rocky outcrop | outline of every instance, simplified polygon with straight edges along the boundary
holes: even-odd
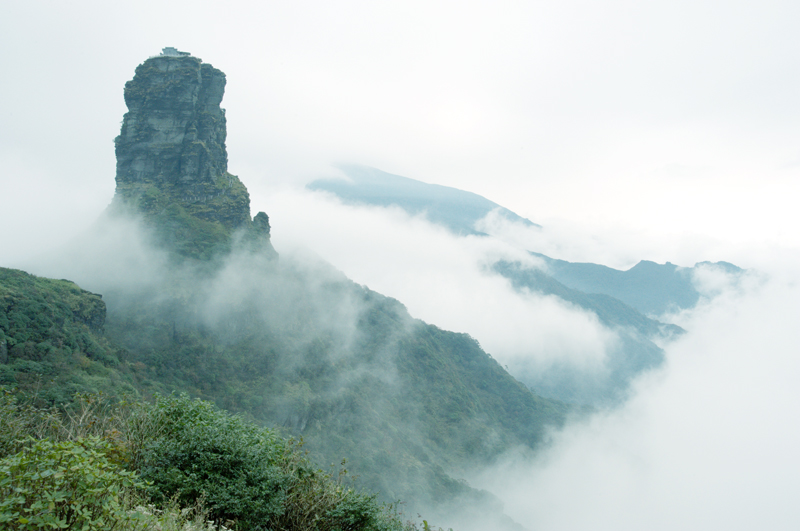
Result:
[[[250,215],[250,199],[246,188],[239,178],[227,172],[226,129],[225,111],[220,108],[226,82],[225,73],[191,55],[162,55],[149,59],[137,67],[134,78],[125,85],[124,97],[128,110],[124,117],[120,134],[115,140],[117,163],[115,205],[131,207],[153,224],[162,242],[182,255],[206,258],[221,250],[229,249],[237,231],[244,231],[246,241],[261,240],[261,246],[274,253],[269,242],[268,221],[265,233],[263,220],[254,225]]]

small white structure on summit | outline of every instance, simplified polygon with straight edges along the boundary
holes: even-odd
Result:
[[[179,57],[192,55],[188,52],[183,52],[178,50],[174,47],[164,47],[161,54],[162,56]]]

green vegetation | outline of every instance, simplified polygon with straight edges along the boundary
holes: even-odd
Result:
[[[249,209],[249,195],[246,188],[236,176],[226,173],[211,181],[194,184],[191,192],[205,199],[188,201],[183,198],[188,191],[172,182],[150,182],[118,183],[117,194],[126,196],[126,205],[115,204],[111,212],[132,208],[144,214],[143,219],[152,230],[158,244],[181,256],[204,260],[229,253],[237,231],[241,231],[247,236],[254,238],[252,220],[240,213]]]
[[[70,402],[76,392],[104,392],[114,394],[135,392],[132,379],[120,358],[125,354],[102,335],[106,312],[105,304],[100,295],[83,290],[72,282],[38,277],[16,270],[0,268],[0,385],[13,385],[29,391],[41,387],[40,398],[51,404]]]
[[[412,511],[466,501],[473,511],[501,515],[498,500],[458,478],[514,448],[536,448],[549,427],[561,425],[569,409],[564,404],[539,397],[514,379],[469,336],[447,332],[412,318],[400,303],[352,282],[326,264],[278,261],[269,240],[269,220],[263,212],[251,219],[247,189],[227,168],[225,114],[219,107],[224,92],[225,74],[193,58],[154,57],[142,64],[124,91],[129,110],[115,144],[117,159],[116,194],[108,215],[133,216],[146,233],[141,240],[152,242],[169,256],[166,265],[143,254],[140,262],[154,265],[146,277],[128,266],[85,277],[84,286],[104,294],[109,314],[101,298],[69,282],[44,279],[13,270],[0,269],[0,384],[15,385],[33,399],[23,407],[13,400],[2,402],[0,445],[6,495],[19,487],[32,494],[7,507],[6,522],[14,526],[80,521],[52,498],[45,478],[62,480],[94,494],[77,496],[88,505],[80,511],[86,528],[105,528],[113,518],[121,529],[201,529],[208,516],[218,528],[352,531],[409,529],[386,503],[402,499]],[[98,270],[117,258],[87,242],[79,251]],[[103,391],[110,401],[71,400],[76,392]],[[64,462],[72,463],[73,475],[55,478],[50,472]],[[348,479],[354,472],[369,493],[355,490]],[[320,471],[319,464],[343,463],[330,474]],[[470,215],[489,207],[480,200]],[[281,436],[285,433],[305,441],[302,445]]]
[[[320,463],[337,463],[345,456],[351,459],[351,468],[369,490],[379,492],[385,501],[401,499],[415,507],[469,495],[490,504],[492,496],[476,491],[456,478],[469,468],[487,463],[505,451],[518,446],[536,447],[547,428],[562,423],[567,407],[538,397],[513,378],[468,335],[448,332],[411,318],[402,305],[323,269],[306,272],[292,264],[278,264],[263,268],[242,258],[231,272],[198,277],[183,273],[170,277],[156,299],[110,295],[107,336],[125,349],[140,388],[146,392],[185,391],[265,425],[279,427],[304,440],[313,457]]]
[[[475,507],[495,507],[492,495],[470,488],[458,475],[517,446],[536,447],[548,425],[559,425],[568,410],[561,404],[539,398],[512,378],[469,335],[449,333],[411,318],[401,304],[351,282],[325,268],[308,270],[296,264],[279,264],[245,252],[230,272],[220,264],[199,264],[196,269],[177,269],[151,292],[110,290],[106,297],[110,310],[101,334],[78,319],[63,299],[80,301],[83,309],[93,300],[102,311],[103,300],[66,281],[52,281],[5,269],[1,293],[13,293],[14,304],[4,306],[4,322],[20,322],[19,311],[29,307],[27,326],[0,326],[5,338],[37,337],[40,343],[50,336],[79,330],[105,349],[104,363],[81,353],[62,364],[45,357],[36,362],[35,372],[23,372],[30,360],[19,357],[19,350],[10,349],[8,363],[0,365],[7,382],[37,394],[38,403],[46,407],[71,403],[68,393],[105,391],[109,396],[167,394],[177,390],[205,399],[260,425],[272,427],[304,440],[311,461],[325,466],[349,458],[348,469],[360,478],[358,482],[385,502],[403,500],[412,511],[423,511],[425,507],[467,497]],[[168,477],[147,476],[151,481],[191,487],[177,473],[183,465],[175,463]],[[41,330],[32,325],[34,315],[61,314],[58,327],[43,321]],[[162,455],[183,440],[198,444],[201,439],[193,430],[167,444]],[[85,373],[96,364],[104,376],[95,380]],[[35,306],[34,301],[48,301],[46,306]]]
[[[211,404],[183,396],[158,397],[154,403],[136,402],[113,403],[98,396],[80,396],[71,409],[37,408],[32,397],[20,401],[18,395],[0,389],[0,426],[7,428],[0,432],[0,522],[4,529],[27,530],[47,528],[96,530],[169,528],[184,529],[186,524],[203,524],[210,518],[216,525],[245,530],[396,531],[417,529],[412,523],[403,524],[393,507],[378,503],[375,497],[354,489],[343,469],[336,478],[312,466],[299,444],[215,408]]]
[[[74,529],[97,530],[110,529],[118,522],[123,522],[131,519],[123,500],[124,489],[144,488],[145,484],[137,480],[137,475],[120,467],[111,460],[112,448],[108,442],[95,437],[71,441],[53,442],[49,440],[33,441],[20,452],[0,460],[0,523],[7,528],[24,530],[53,529]]]

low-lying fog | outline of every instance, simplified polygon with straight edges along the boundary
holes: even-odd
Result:
[[[553,436],[550,448],[534,457],[511,456],[494,470],[478,471],[472,483],[492,491],[504,500],[508,514],[531,529],[554,530],[595,529],[659,530],[690,529],[794,529],[798,523],[797,495],[800,490],[800,428],[796,422],[800,415],[800,359],[797,354],[800,337],[796,316],[800,315],[800,289],[794,279],[777,276],[766,282],[723,294],[712,303],[698,308],[681,319],[690,333],[667,347],[667,366],[638,380],[634,396],[621,408],[572,425]]]
[[[535,455],[514,454],[491,470],[476,470],[469,482],[494,493],[503,500],[508,514],[529,529],[790,529],[800,520],[794,499],[800,490],[800,429],[795,421],[800,415],[800,362],[798,358],[800,299],[795,253],[771,249],[751,257],[747,249],[729,248],[731,260],[745,266],[757,265],[738,283],[711,269],[695,276],[696,287],[704,296],[694,310],[661,317],[685,328],[689,333],[665,346],[666,366],[636,380],[631,398],[621,406],[573,423],[553,437],[547,449]],[[557,252],[547,228],[525,235],[520,227],[506,227],[498,232],[518,232],[518,238],[458,237],[398,210],[343,206],[329,196],[288,189],[264,199],[271,213],[277,248],[306,245],[358,282],[403,301],[413,315],[448,329],[470,332],[500,362],[527,355],[543,361],[565,358],[589,371],[602,369],[603,353],[615,336],[591,315],[552,298],[516,294],[505,280],[486,272],[486,263],[501,257],[525,259],[517,246],[522,240],[547,254]],[[559,240],[579,247],[582,234],[559,227]]]

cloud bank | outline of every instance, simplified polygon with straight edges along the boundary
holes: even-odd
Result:
[[[702,529],[797,529],[800,519],[795,497],[800,490],[800,430],[796,421],[800,414],[800,359],[797,355],[800,333],[795,321],[800,312],[800,286],[794,277],[775,276],[764,285],[756,278],[746,288],[725,291],[720,297],[684,316],[689,334],[667,347],[667,364],[663,369],[639,379],[634,397],[621,409],[600,414],[553,434],[549,449],[536,456],[511,455],[503,465],[475,476],[474,482],[498,495],[505,503],[507,514],[531,529],[554,530],[595,529],[635,530]]]

